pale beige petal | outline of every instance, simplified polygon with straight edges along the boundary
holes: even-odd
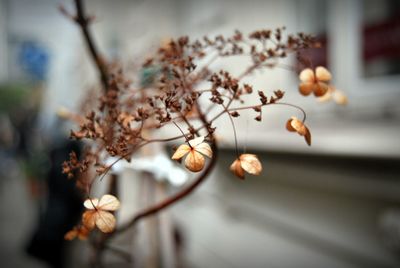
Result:
[[[95,224],[97,216],[97,211],[93,210],[87,210],[89,211],[85,211],[82,216],[82,222],[86,228],[91,229],[93,229],[95,226]]]
[[[309,68],[305,68],[307,69],[302,70],[299,75],[299,79],[303,82],[314,82],[315,78],[313,70]]]
[[[84,207],[86,207],[88,209],[95,209],[95,207],[97,208],[99,201],[97,198],[93,198],[91,199],[86,199],[84,202]]]
[[[237,159],[231,164],[230,169],[234,174],[235,175],[241,179],[243,180],[244,178],[244,170],[241,166],[240,160],[238,159]]]
[[[295,129],[297,133],[303,136],[306,134],[306,128],[303,123],[303,122],[299,120],[295,117],[292,117],[292,119],[291,123],[290,123],[293,128],[294,129]]]
[[[348,103],[348,99],[346,95],[341,91],[340,90],[336,90],[333,94],[333,98],[336,103],[340,105],[346,105]]]
[[[174,160],[178,160],[180,159],[189,152],[190,152],[191,149],[189,145],[185,144],[181,144],[183,145],[180,145],[173,155],[172,158]]]
[[[110,211],[114,211],[120,208],[120,203],[118,199],[115,196],[107,194],[105,195],[103,195],[100,200],[98,205],[98,209]]]
[[[254,175],[258,175],[260,174],[262,170],[262,166],[256,155],[252,154],[242,154],[240,157],[240,159],[241,167],[247,172]]]
[[[191,151],[187,156],[185,160],[185,165],[190,171],[195,172],[201,171],[203,169],[205,162],[205,160],[203,156],[199,153],[195,151]]]
[[[204,155],[210,158],[212,158],[213,153],[211,148],[209,144],[207,143],[202,143],[198,145],[195,148],[196,151],[203,154]]]
[[[116,222],[114,215],[109,212],[100,210],[98,213],[96,220],[96,226],[104,233],[108,233],[112,232],[115,228]]]
[[[321,66],[318,66],[316,69],[316,76],[317,80],[321,81],[325,81],[326,82],[331,80],[332,78],[331,73],[325,68]]]
[[[315,85],[314,82],[304,82],[299,85],[299,91],[303,96],[307,96],[311,94],[312,91],[313,93],[314,85]]]
[[[199,136],[201,137],[198,137],[189,141],[190,146],[194,148],[195,147],[200,144],[204,141],[204,136]]]

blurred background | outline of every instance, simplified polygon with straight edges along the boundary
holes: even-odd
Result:
[[[241,116],[237,121],[240,148],[258,154],[264,166],[263,175],[238,182],[227,169],[235,157],[231,127],[225,119],[218,123],[223,146],[217,168],[206,182],[191,196],[159,217],[145,220],[139,245],[132,246],[133,233],[118,241],[117,245],[134,255],[133,264],[125,264],[115,256],[107,259],[112,267],[400,267],[400,2],[395,0],[330,0],[266,0],[262,1],[194,0],[88,0],[87,11],[96,17],[92,30],[101,51],[110,59],[136,62],[167,38],[185,35],[195,38],[205,35],[230,34],[237,28],[245,33],[260,29],[286,26],[288,33],[301,32],[314,33],[324,46],[311,54],[315,65],[325,65],[332,71],[334,84],[350,98],[347,106],[316,102],[315,98],[298,98],[296,74],[280,69],[256,74],[248,79],[256,88],[271,91],[279,88],[286,91],[288,99],[302,106],[308,112],[308,125],[313,134],[313,146],[308,148],[302,139],[285,131],[284,124],[293,111],[271,108],[263,125]],[[52,227],[52,218],[62,222],[61,232],[70,225],[67,219],[75,219],[80,210],[80,197],[58,172],[70,149],[79,146],[67,140],[72,125],[60,122],[55,113],[61,106],[76,111],[82,98],[95,83],[96,75],[77,26],[58,11],[60,4],[73,11],[73,1],[37,0],[0,0],[0,267],[87,267],[88,248],[82,243],[51,240],[61,231]],[[137,171],[124,172],[121,189],[125,200],[132,200],[139,184],[131,178],[139,175]],[[217,63],[215,69],[225,68],[234,72],[244,64],[238,61]],[[125,218],[136,205],[127,205],[121,213]]]

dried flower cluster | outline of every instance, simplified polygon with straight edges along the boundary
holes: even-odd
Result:
[[[299,58],[302,50],[319,46],[311,36],[303,33],[295,35],[284,35],[284,29],[254,31],[246,36],[238,31],[227,37],[220,35],[214,38],[206,37],[200,40],[191,40],[187,37],[182,37],[163,46],[155,53],[154,57],[146,59],[140,69],[150,74],[144,79],[140,79],[137,74],[135,80],[130,79],[133,75],[124,71],[118,64],[109,64],[99,56],[93,44],[87,27],[90,20],[84,16],[81,0],[75,0],[77,8],[77,16],[70,16],[79,24],[88,43],[90,51],[98,68],[104,91],[98,97],[97,106],[78,114],[65,111],[59,114],[79,123],[79,128],[70,132],[72,138],[86,141],[86,146],[80,160],[73,151],[69,160],[64,162],[63,171],[70,179],[75,178],[78,187],[89,197],[84,203],[86,210],[83,214],[81,223],[64,236],[69,240],[75,238],[86,239],[96,226],[102,233],[112,233],[108,236],[122,232],[133,226],[139,219],[156,213],[187,196],[207,177],[214,166],[218,152],[217,147],[215,121],[224,116],[230,119],[233,126],[236,148],[236,157],[230,167],[233,174],[243,180],[246,174],[259,175],[263,169],[257,155],[248,153],[240,154],[237,144],[235,125],[233,118],[239,117],[242,110],[251,110],[255,113],[253,119],[262,123],[262,112],[264,107],[275,105],[285,106],[297,109],[304,118],[291,117],[287,122],[286,127],[288,131],[295,132],[304,137],[307,144],[311,146],[311,132],[305,124],[305,113],[303,109],[291,103],[283,102],[285,91],[273,89],[270,95],[241,80],[257,70],[280,68],[281,59],[293,53]],[[90,196],[92,186],[94,181],[105,176],[117,161],[131,161],[132,156],[150,143],[180,141],[181,145],[171,155],[172,159],[178,161],[184,160],[185,168],[196,175],[195,179],[178,193],[153,206],[140,211],[125,225],[117,226],[113,212],[119,208],[120,203],[116,196],[109,194],[102,196],[99,200]],[[312,93],[321,101],[332,98],[342,105],[347,101],[346,97],[329,84],[332,78],[328,70],[320,66],[313,70],[304,65],[304,70],[300,72],[299,92],[306,96]],[[238,56],[247,56],[250,60],[250,64],[244,67],[241,74],[235,76],[224,70],[214,70],[212,66],[215,61]],[[165,137],[161,130],[167,126],[173,126],[176,130],[176,135]],[[259,99],[257,103],[245,104],[243,96],[256,94]],[[96,171],[96,176],[90,178],[91,170]],[[210,110],[217,110],[211,117]],[[97,243],[106,243],[104,238]],[[99,251],[104,246],[95,246]]]
[[[283,102],[284,90],[275,90],[269,97],[264,91],[254,90],[252,85],[240,81],[256,70],[279,67],[279,60],[290,54],[316,46],[313,38],[307,34],[290,35],[284,38],[283,29],[255,31],[246,37],[239,31],[228,37],[218,36],[214,38],[205,37],[201,40],[190,41],[189,37],[182,37],[177,40],[172,40],[158,50],[154,57],[145,60],[142,69],[156,70],[145,83],[133,83],[117,64],[107,65],[107,71],[110,75],[107,84],[107,90],[98,97],[98,108],[88,111],[85,116],[64,112],[63,115],[80,123],[79,129],[71,132],[71,137],[78,140],[92,140],[87,145],[82,158],[78,160],[75,153],[70,153],[70,160],[64,163],[63,170],[71,179],[77,171],[82,174],[88,173],[92,166],[98,176],[104,176],[113,166],[105,162],[111,157],[117,159],[114,163],[123,159],[130,161],[133,154],[137,153],[142,147],[154,142],[165,142],[183,139],[184,143],[179,146],[171,158],[178,161],[184,159],[185,167],[192,172],[200,172],[206,167],[206,157],[213,161],[213,151],[216,147],[214,122],[225,114],[231,118],[240,116],[240,110],[251,110],[255,112],[254,120],[262,122],[262,109],[266,106],[279,104],[297,108],[303,115],[303,120],[292,117],[287,123],[287,130],[295,132],[304,137],[308,145],[311,145],[311,133],[304,123],[305,113],[299,106]],[[84,204],[88,210],[83,214],[82,227],[75,228],[67,237],[83,237],[96,226],[103,232],[112,232],[115,227],[115,217],[109,212],[118,208],[119,203],[115,196],[105,195],[99,200],[89,198]],[[318,97],[334,93],[333,88],[328,84],[332,75],[323,67],[318,67],[314,70],[306,68],[299,75],[300,81],[299,90],[302,95],[313,93]],[[254,175],[259,175],[263,167],[255,154],[238,154],[230,168],[237,177],[244,179],[245,172]],[[212,71],[212,63],[217,60],[238,55],[247,56],[251,59],[251,64],[244,69],[241,75],[236,77],[224,70]],[[149,135],[173,123],[177,130],[177,136],[152,139]],[[87,180],[87,176],[77,176],[77,185],[89,195],[92,183],[96,178]],[[258,94],[259,102],[245,107],[242,95]],[[213,109],[220,109],[212,119],[204,112]],[[199,105],[200,99],[208,99],[210,106],[204,107]],[[205,82],[209,83],[205,89],[198,86]],[[195,127],[194,121],[201,122],[200,126]]]

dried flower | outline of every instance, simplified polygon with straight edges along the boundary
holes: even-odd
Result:
[[[231,164],[230,169],[236,176],[243,180],[245,177],[245,171],[250,174],[254,175],[258,175],[260,174],[262,170],[262,166],[259,160],[256,155],[252,154],[241,154],[238,159],[237,159]]]
[[[311,143],[311,134],[308,128],[304,124],[304,123],[295,117],[293,116],[292,118],[287,121],[286,126],[287,130],[291,132],[296,132],[300,135],[305,137],[306,142],[310,147]]]
[[[337,104],[341,105],[345,105],[348,103],[348,99],[344,92],[333,87],[329,87],[329,88],[326,94],[321,97],[318,98],[318,101],[322,102],[326,102],[331,100],[333,99]]]
[[[84,202],[84,206],[88,209],[82,216],[82,221],[85,227],[90,230],[97,226],[102,232],[107,233],[112,232],[114,229],[116,224],[116,220],[114,216],[110,211],[116,211],[120,206],[120,202],[116,197],[112,195],[107,194],[102,196],[99,201],[98,198],[88,199]]]
[[[328,91],[329,85],[327,84],[331,79],[332,77],[330,73],[326,68],[320,66],[315,69],[315,73],[312,69],[308,68],[305,69],[300,73],[299,78],[301,82],[299,86],[299,90],[301,94],[307,96],[313,92],[315,96],[320,97],[324,95]]]
[[[88,228],[83,225],[82,225],[74,227],[72,230],[71,230],[66,233],[64,237],[65,240],[72,240],[76,238],[77,238],[80,240],[85,240],[88,238],[90,231]]]
[[[193,172],[197,172],[202,170],[204,166],[205,162],[204,155],[212,159],[212,150],[209,144],[204,142],[204,137],[202,136],[197,138],[196,138],[189,141],[188,144],[184,144],[180,145],[174,154],[173,153],[172,159],[177,160],[182,159],[186,154],[185,164],[186,168]]]

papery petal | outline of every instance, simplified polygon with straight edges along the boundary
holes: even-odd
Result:
[[[319,66],[318,66],[315,71],[317,80],[326,82],[331,80],[332,78],[331,74],[325,67]]]
[[[254,175],[258,175],[260,174],[262,170],[262,166],[259,160],[256,155],[252,154],[242,154],[240,157],[240,159],[241,167],[247,172]]]
[[[98,207],[99,200],[97,198],[93,198],[91,199],[86,199],[84,202],[84,207],[88,208],[86,209],[90,209],[92,210]]]
[[[205,162],[205,160],[203,156],[199,153],[193,150],[187,155],[187,156],[185,160],[185,165],[190,171],[195,172],[201,171],[203,169]]]
[[[92,229],[96,226],[95,225],[97,218],[97,211],[93,210],[87,210],[89,211],[85,211],[82,216],[82,222],[84,225],[86,227],[91,230]]]
[[[235,175],[241,179],[243,180],[244,178],[244,170],[241,166],[240,160],[238,159],[237,159],[231,164],[230,169],[234,174]]]
[[[312,92],[313,92],[314,88],[314,82],[302,82],[304,83],[300,83],[299,87],[299,91],[302,95],[307,96]]]
[[[289,119],[286,124],[286,129],[291,132],[296,132],[296,129],[293,128],[291,124],[291,123],[293,119]]]
[[[303,122],[299,120],[295,117],[292,117],[292,119],[290,123],[290,124],[293,128],[294,129],[295,129],[297,133],[303,136],[306,134],[306,128],[303,123]]]
[[[346,105],[348,103],[348,99],[346,95],[341,91],[340,90],[336,90],[333,94],[333,98],[336,103],[340,105]]]
[[[109,212],[105,211],[98,211],[98,214],[96,220],[96,226],[104,233],[108,233],[112,232],[115,228],[116,222],[114,215]]]
[[[329,88],[329,87],[326,83],[322,82],[318,82],[314,84],[314,88],[313,90],[314,94],[316,97],[320,97],[326,94]]]
[[[100,200],[98,205],[98,209],[110,211],[114,211],[120,208],[120,203],[118,199],[115,196],[107,194],[105,195],[103,195]]]
[[[313,69],[307,68],[303,70],[302,70],[299,75],[299,79],[303,82],[314,82],[315,78]]]
[[[191,149],[190,146],[186,144],[181,144],[183,145],[180,145],[173,155],[172,158],[174,160],[178,160],[182,158],[183,156],[190,152]]]
[[[262,170],[262,166],[256,155],[250,154],[244,154],[240,156],[240,159],[241,167],[247,172],[254,175],[258,175],[260,174]]]
[[[204,141],[204,136],[199,136],[201,137],[198,137],[189,141],[190,146],[193,148],[200,144]]]
[[[198,152],[210,158],[212,158],[213,153],[211,148],[209,144],[204,142],[200,144],[195,147],[194,149]]]

